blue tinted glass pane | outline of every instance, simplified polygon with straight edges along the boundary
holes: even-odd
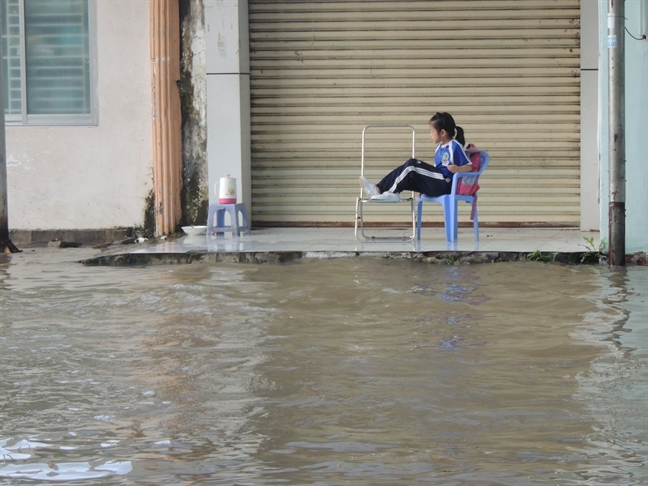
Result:
[[[21,114],[22,110],[21,77],[21,67],[20,58],[21,54],[20,41],[20,17],[19,0],[0,0],[0,15],[2,19],[2,45],[4,88],[4,98],[5,114]]]
[[[31,115],[54,114],[90,114],[90,72],[88,22],[88,0],[25,0],[25,35],[27,91],[27,113]]]

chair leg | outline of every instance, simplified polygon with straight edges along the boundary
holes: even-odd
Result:
[[[416,239],[417,227],[417,211],[415,207],[415,198],[412,198],[411,204],[410,207],[412,219],[412,236],[411,240],[415,240]]]
[[[238,206],[238,210],[242,218],[242,226],[239,227],[239,231],[243,231],[247,233],[247,234],[251,234],[251,230],[249,222],[246,208],[245,204],[240,204],[236,206]]]
[[[358,241],[362,241],[358,233],[358,232],[359,225],[362,232],[362,203],[360,198],[359,197],[356,201],[355,227],[355,234],[356,238]]]
[[[216,235],[220,234],[224,234],[224,230],[223,230],[225,218],[225,209],[221,208],[216,211],[217,226],[216,229]]]
[[[453,233],[453,237],[452,242],[456,241],[458,238],[458,201],[455,199],[453,199],[452,212],[452,221]]]
[[[453,242],[454,240],[453,218],[452,211],[452,203],[446,198],[442,203],[444,211],[444,222],[446,237],[447,242]]]
[[[478,222],[477,199],[477,195],[474,195],[474,196],[471,203],[471,220],[473,221],[473,225],[475,234],[475,241],[479,242],[479,226]]]
[[[206,235],[211,235],[214,227],[213,222],[214,217],[215,215],[214,213],[215,209],[213,205],[210,205],[208,212],[207,229]]]
[[[423,201],[419,198],[417,211],[416,226],[416,240],[420,240],[421,235],[422,221],[422,209]]]
[[[227,211],[230,216],[230,227],[232,236],[240,236],[239,223],[239,219],[235,205],[232,207],[228,207]]]

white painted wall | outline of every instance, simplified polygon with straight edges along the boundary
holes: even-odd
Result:
[[[648,251],[648,84],[648,40],[634,40],[627,33],[625,37],[626,83],[625,89],[626,109],[625,126],[626,148],[626,253]],[[609,95],[607,29],[608,1],[599,0],[600,27],[600,75],[601,97],[599,150],[601,162],[601,214],[601,240],[609,241],[609,120],[608,103]],[[625,0],[626,29],[637,38],[648,33],[648,0]]]
[[[98,126],[39,127],[6,125],[9,225],[11,230],[94,229],[141,226],[144,221],[146,199],[152,188],[152,161],[149,26],[149,0],[97,0],[96,7]]]

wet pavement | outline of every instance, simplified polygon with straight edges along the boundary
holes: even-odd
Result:
[[[573,228],[485,228],[480,231],[480,239],[476,242],[472,228],[460,228],[457,242],[447,243],[443,228],[423,228],[421,240],[405,241],[397,237],[408,237],[408,229],[367,228],[365,235],[376,236],[376,240],[360,241],[356,238],[353,228],[321,228],[273,228],[255,229],[249,234],[234,236],[229,232],[222,235],[179,236],[147,240],[135,245],[115,245],[101,256],[84,263],[106,265],[125,265],[157,263],[181,263],[222,261],[259,263],[290,261],[305,258],[324,258],[338,256],[376,256],[405,258],[438,262],[461,262],[472,263],[527,260],[552,261],[568,263],[580,263],[584,255],[595,256],[598,261],[599,232],[583,232]]]
[[[270,228],[254,230],[250,234],[232,238],[230,232],[220,236],[185,236],[177,239],[135,249],[139,253],[154,253],[199,251],[203,252],[230,251],[246,252],[273,251],[330,252],[334,251],[353,252],[433,252],[437,251],[482,252],[583,252],[588,244],[585,238],[593,238],[594,245],[598,248],[599,242],[599,233],[584,232],[571,228],[531,228],[527,229],[507,228],[489,228],[480,230],[480,240],[476,242],[472,228],[461,228],[456,243],[450,243],[446,241],[443,228],[423,228],[420,241],[384,241],[385,237],[409,236],[407,231],[378,228],[366,228],[367,235],[376,237],[376,241],[361,242],[355,237],[353,228]]]

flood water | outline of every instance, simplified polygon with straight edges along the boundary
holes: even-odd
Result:
[[[646,267],[566,266],[534,262],[451,266],[367,257],[304,261],[287,265],[264,264],[170,265],[135,268],[84,267],[76,261],[97,253],[93,250],[44,249],[0,257],[0,484],[204,485],[551,485],[648,484],[647,457],[648,425],[648,273]]]

